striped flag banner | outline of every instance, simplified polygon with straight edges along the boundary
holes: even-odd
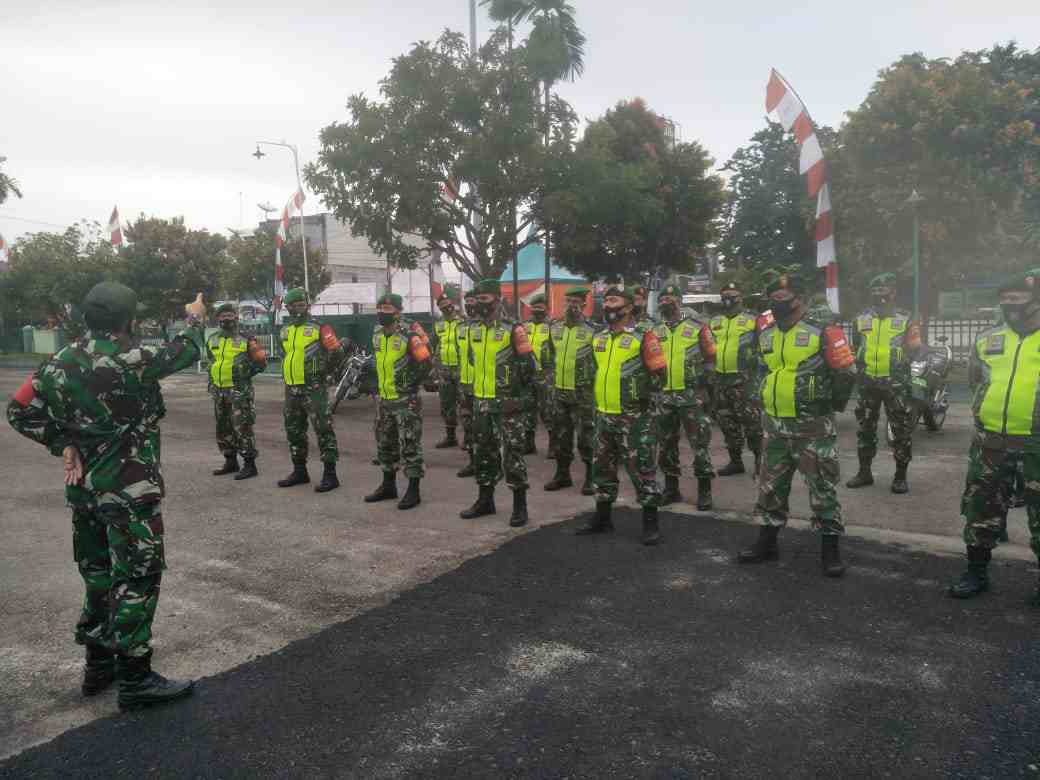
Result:
[[[112,247],[120,247],[123,243],[123,239],[117,207],[115,205],[111,214],[107,228],[110,235],[110,239]]]
[[[827,301],[833,312],[839,313],[838,271],[834,240],[830,192],[826,162],[810,116],[802,101],[795,91],[777,71],[773,68],[767,85],[766,108],[768,113],[775,113],[785,131],[792,132],[800,148],[799,173],[806,176],[809,197],[815,197],[817,201],[814,237],[817,247],[817,266],[825,269]]]
[[[8,263],[10,258],[9,252],[9,248],[5,240],[1,234],[0,236],[0,263]]]
[[[284,283],[284,268],[281,257],[281,248],[286,242],[288,237],[289,221],[291,214],[295,211],[299,211],[301,218],[301,231],[303,230],[302,221],[302,206],[305,200],[305,196],[302,189],[298,189],[289,200],[283,208],[276,235],[275,279],[274,286],[275,299],[280,302],[285,290]]]

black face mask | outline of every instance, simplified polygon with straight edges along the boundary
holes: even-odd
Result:
[[[566,311],[565,317],[568,322],[576,322],[580,319],[581,315],[581,310],[573,307],[568,307]]]
[[[1037,313],[1040,304],[1036,300],[1023,303],[1003,303],[999,305],[1001,309],[1004,321],[1014,330],[1019,331],[1023,329],[1031,318]]]
[[[474,305],[474,313],[478,318],[485,319],[492,313],[494,306],[494,302],[485,302],[477,301]]]
[[[305,311],[295,313],[291,311],[289,315],[292,321],[296,323],[301,323],[305,321],[308,315],[308,310],[303,310]]]
[[[624,319],[624,307],[607,307],[603,309],[605,321],[609,324],[614,324]]]
[[[539,323],[543,322],[546,318],[547,312],[543,310],[532,310],[532,317],[535,322]]]
[[[385,327],[395,324],[398,315],[393,313],[381,312],[377,312],[377,321],[381,326]]]
[[[722,306],[727,311],[733,311],[738,309],[740,304],[740,297],[735,297],[727,296],[722,298]]]
[[[888,306],[891,301],[891,297],[887,295],[872,295],[871,297],[874,305],[880,308]]]
[[[472,317],[476,316],[477,305],[475,301],[471,300],[465,303],[465,311],[467,316]]]
[[[784,300],[771,300],[771,309],[773,314],[776,319],[781,320],[786,319],[797,307],[796,298]]]
[[[451,317],[454,313],[454,306],[446,306],[441,310],[443,317],[447,318]]]
[[[666,319],[673,319],[678,316],[679,310],[677,304],[673,303],[664,303],[660,304],[661,315]]]
[[[234,320],[221,320],[219,324],[223,331],[230,332],[234,330],[236,324]]]

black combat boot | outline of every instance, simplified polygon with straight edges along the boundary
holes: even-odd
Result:
[[[413,508],[421,503],[420,488],[419,490],[420,478],[409,478],[409,483],[405,494],[398,504],[398,510],[407,510]]]
[[[907,479],[907,464],[897,464],[890,491],[894,494],[906,494],[909,490]]]
[[[839,546],[839,536],[834,534],[826,534],[821,536],[821,563],[824,576],[835,578],[840,577],[844,574],[846,567],[841,560]]]
[[[590,462],[585,462],[585,476],[580,493],[585,496],[592,496],[596,493],[593,477],[593,464]]]
[[[610,502],[597,502],[595,514],[587,521],[576,529],[576,535],[586,535],[611,532],[614,530],[611,515],[611,510],[612,506]]]
[[[990,581],[988,574],[988,566],[991,559],[991,549],[968,545],[967,550],[968,565],[966,570],[957,581],[949,587],[948,592],[951,597],[962,599],[967,599],[989,590]]]
[[[292,472],[285,478],[277,482],[278,487],[289,487],[301,484],[306,484],[310,482],[309,474],[307,468],[306,463],[296,464],[294,463]]]
[[[665,475],[665,487],[661,499],[661,505],[664,506],[675,503],[679,503],[683,501],[679,486],[679,477],[675,476]]]
[[[258,472],[254,458],[243,457],[243,465],[240,471],[232,478],[237,481],[247,479],[258,476]]]
[[[151,669],[150,665],[151,653],[139,658],[118,656],[118,677],[119,681],[118,704],[122,711],[150,705],[168,702],[189,695],[193,689],[194,681],[188,680],[169,680]]]
[[[475,467],[473,454],[469,452],[467,465],[465,466],[457,472],[457,477],[464,478],[473,477],[475,474]]]
[[[574,485],[570,474],[570,466],[569,462],[565,462],[558,459],[557,462],[555,475],[549,482],[544,485],[544,490],[549,491],[557,491]]]
[[[104,648],[93,645],[87,645],[85,649],[85,663],[81,691],[84,696],[93,696],[108,688],[116,680],[116,658],[113,652]]]
[[[237,458],[237,451],[232,450],[224,454],[225,460],[223,466],[213,471],[213,475],[219,476],[239,472],[239,466]]]
[[[737,559],[739,563],[756,563],[777,560],[779,556],[777,540],[780,528],[776,526],[765,525],[759,527],[759,535],[756,541],[749,547],[739,552]]]
[[[315,492],[322,493],[330,491],[339,487],[340,483],[338,479],[335,462],[325,462],[324,469],[321,481],[315,488]]]
[[[661,537],[659,529],[658,512],[657,507],[644,507],[642,515],[643,526],[642,543],[647,546],[655,546],[661,541]]]
[[[397,498],[398,494],[396,484],[396,471],[383,471],[383,480],[379,488],[371,494],[364,496],[364,502],[371,503]]]
[[[717,475],[720,477],[743,474],[747,472],[742,460],[742,455],[740,451],[729,450],[730,462],[717,471]]]
[[[438,442],[434,446],[435,449],[445,449],[458,446],[458,441],[456,437],[456,426],[446,426],[445,438]]]
[[[496,513],[496,508],[494,502],[494,485],[479,485],[479,494],[477,499],[473,505],[469,508],[460,512],[460,517],[464,519],[471,519]]]
[[[696,504],[696,508],[700,511],[708,511],[713,509],[712,486],[712,478],[698,478],[698,492]]]
[[[846,482],[846,487],[853,489],[869,486],[874,484],[871,468],[872,458],[868,458],[861,455],[859,457],[859,472]]]
[[[509,524],[512,527],[520,527],[526,525],[528,521],[528,515],[526,499],[526,489],[513,489],[513,509]]]

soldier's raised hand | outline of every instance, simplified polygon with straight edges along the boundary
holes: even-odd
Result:
[[[194,301],[185,305],[185,311],[189,319],[201,321],[206,316],[206,308],[203,302],[203,293],[199,292]]]

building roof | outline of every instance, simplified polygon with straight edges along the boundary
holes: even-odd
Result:
[[[545,268],[545,255],[544,246],[539,243],[532,243],[522,249],[518,254],[518,281],[525,281],[544,280]],[[586,281],[583,277],[560,267],[552,262],[550,270],[550,276],[551,282],[577,282]],[[501,282],[511,282],[513,277],[513,264],[509,261],[500,277]]]

